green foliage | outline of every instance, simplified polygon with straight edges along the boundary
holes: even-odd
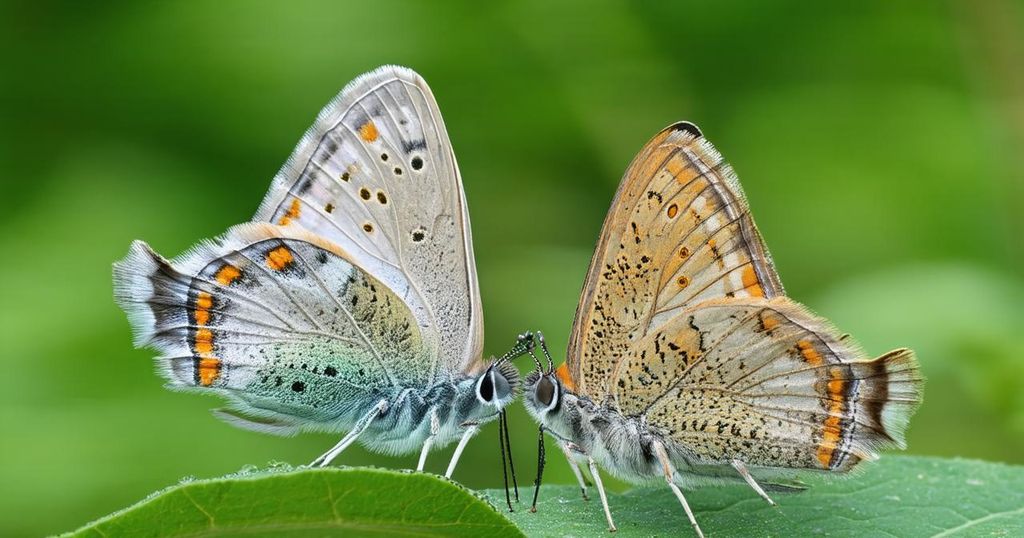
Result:
[[[71,534],[76,537],[97,536],[325,536],[464,536],[513,537],[522,535],[510,522],[470,491],[435,475],[365,468],[254,472],[207,480],[189,481],[166,489],[129,508],[95,522]]]
[[[770,493],[778,505],[772,508],[745,485],[703,488],[687,493],[687,499],[705,533],[715,537],[790,536],[997,536],[1024,536],[1024,467],[989,463],[973,460],[906,457],[885,457],[879,462],[868,466],[851,478],[808,478],[809,489],[798,493]],[[530,492],[523,491],[523,503],[510,516],[528,536],[600,536],[607,529],[596,490],[588,502],[583,501],[576,486],[544,486],[536,514],[528,511]],[[667,487],[634,490],[609,496],[609,504],[619,530],[615,537],[688,534],[689,524],[681,506]],[[489,490],[495,504],[503,507],[504,491]]]

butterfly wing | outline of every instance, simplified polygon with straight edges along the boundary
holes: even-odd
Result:
[[[458,168],[436,101],[424,80],[410,69],[387,66],[355,79],[323,110],[276,177],[254,220],[292,226],[297,224],[341,246],[354,261],[398,294],[417,297],[412,311],[423,329],[424,338],[435,341],[440,350],[437,362],[428,369],[432,379],[475,367],[482,352],[482,313],[471,239],[469,218]]]
[[[691,450],[699,462],[725,464],[736,458],[752,465],[844,471],[864,459],[874,459],[878,448],[904,445],[903,429],[920,400],[921,381],[913,353],[905,349],[895,350],[873,360],[828,323],[786,297],[769,300],[754,298],[712,300],[682,311],[637,342],[618,370],[615,395],[622,408],[639,409],[651,427]],[[644,396],[653,392],[661,395],[653,400]]]
[[[174,261],[166,261],[142,242],[134,242],[126,258],[114,266],[116,300],[129,315],[137,346],[151,346],[163,354],[157,359],[161,372],[176,388],[216,391],[228,397],[235,409],[263,420],[242,420],[229,413],[221,416],[235,423],[273,433],[295,433],[301,426],[316,427],[359,412],[353,407],[361,402],[376,403],[369,393],[397,385],[423,385],[430,381],[429,369],[438,352],[423,337],[409,304],[415,297],[401,297],[357,264],[341,247],[299,228],[256,223],[237,225],[216,241],[204,242]]]
[[[610,380],[619,362],[625,357],[634,342],[687,307],[708,299],[727,297],[773,297],[785,293],[750,213],[748,205],[733,170],[694,125],[682,121],[665,129],[646,144],[628,168],[605,221],[577,311],[567,357],[568,378],[577,392],[600,402],[611,394]]]

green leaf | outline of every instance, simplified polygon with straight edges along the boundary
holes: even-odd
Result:
[[[523,501],[510,516],[522,532],[474,493],[436,475],[366,468],[247,472],[215,479],[186,482],[156,493],[140,503],[79,529],[72,536],[156,535],[165,536],[279,536],[322,535],[490,536],[602,536],[607,530],[595,490],[589,503],[582,500],[576,486],[544,486],[537,514],[528,511],[532,488],[523,488]],[[686,494],[702,529],[711,536],[934,536],[977,535],[1024,536],[1024,467],[957,459],[888,456],[848,478],[808,477],[808,490],[797,493],[771,493],[779,505],[771,508],[744,485],[702,488]],[[608,496],[619,531],[616,537],[662,535],[690,532],[685,514],[667,487],[651,487]],[[504,491],[487,490],[492,505],[504,507]]]
[[[847,478],[808,477],[808,490],[796,493],[769,492],[779,506],[771,507],[744,485],[702,488],[685,493],[703,531],[709,536],[901,536],[1024,536],[1024,467],[969,460],[887,456]],[[528,536],[607,536],[600,500],[591,488],[591,501],[583,501],[577,486],[543,486],[537,514],[528,512],[533,488],[523,488],[521,508],[508,515]],[[609,496],[609,504],[619,530],[614,537],[689,534],[690,527],[682,507],[667,487],[651,487]],[[496,506],[504,506],[504,490],[487,491]]]
[[[368,468],[308,469],[292,471],[262,471],[183,483],[166,489],[133,506],[97,521],[71,534],[75,536],[286,536],[324,535],[367,536],[522,536],[521,532],[490,505],[463,487],[435,475]]]

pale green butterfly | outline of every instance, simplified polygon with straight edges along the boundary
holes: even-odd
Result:
[[[556,438],[587,496],[578,462],[588,466],[599,492],[609,528],[615,528],[597,465],[634,484],[664,480],[678,498],[696,534],[703,535],[680,488],[743,480],[769,503],[773,503],[754,477],[772,480],[791,476],[794,470],[845,473],[859,462],[876,458],[878,448],[905,446],[903,432],[921,397],[921,376],[912,351],[900,348],[871,360],[851,339],[786,296],[733,170],[694,124],[681,122],[664,129],[644,146],[627,170],[607,216],[578,307],[565,363],[555,370],[542,338],[538,340],[549,361],[525,378],[524,405],[546,433]]]
[[[322,111],[276,177],[252,223],[235,226],[216,240],[203,242],[172,262],[164,259],[142,242],[134,242],[127,256],[113,267],[117,303],[128,313],[137,346],[150,346],[163,353],[155,360],[172,388],[216,393],[227,398],[228,406],[214,413],[234,426],[288,436],[303,431],[348,431],[340,442],[313,462],[325,466],[356,439],[372,450],[396,455],[420,450],[420,471],[430,450],[461,439],[445,473],[450,477],[468,440],[514,399],[519,374],[505,359],[488,363],[482,359],[483,320],[466,203],[458,168],[436,101],[424,80],[410,69],[386,66],[356,78]]]

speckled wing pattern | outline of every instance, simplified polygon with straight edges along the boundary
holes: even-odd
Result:
[[[421,332],[408,306],[394,292],[355,263],[341,248],[300,228],[253,223],[236,226],[219,239],[203,243],[171,262],[162,258],[142,242],[134,242],[126,259],[115,265],[116,298],[128,314],[136,331],[136,344],[155,347],[164,354],[156,361],[173,388],[213,390],[227,397],[235,410],[243,412],[248,418],[235,421],[238,425],[285,435],[360,411],[344,407],[371,400],[370,391],[395,385],[424,386],[431,382],[429,368],[435,357],[423,346]]]
[[[412,70],[388,65],[358,78],[322,111],[275,179],[254,220],[289,226],[299,225],[338,244],[353,260],[383,282],[409,304],[423,332],[426,347],[437,350],[435,363],[428,370],[433,378],[444,378],[479,367],[483,336],[482,312],[473,254],[468,213],[458,168],[436,101],[424,80]]]
[[[760,237],[734,173],[691,123],[679,123],[660,132],[642,149],[627,170],[606,218],[579,304],[568,353],[568,367],[579,392],[601,402],[609,393],[613,366],[628,352],[634,340],[676,315],[683,307],[718,297],[772,297],[783,294],[782,286]]]
[[[757,466],[845,470],[865,459],[873,459],[877,448],[889,445],[903,446],[902,432],[917,402],[919,379],[912,353],[902,348],[870,361],[854,341],[835,330],[830,324],[784,296],[769,300],[754,298],[710,300],[683,311],[639,340],[616,369],[615,398],[623,413],[647,416],[648,423],[662,434],[692,448],[705,461],[724,463],[737,459]]]
[[[625,416],[643,416],[652,428],[679,443],[705,464],[723,464],[735,459],[759,466],[845,470],[883,446],[904,444],[902,431],[919,398],[920,379],[910,350],[896,350],[873,360],[823,319],[786,297],[733,170],[692,124],[679,123],[654,136],[631,164],[609,212],[578,310],[567,359],[568,373],[578,393],[614,406]]]

